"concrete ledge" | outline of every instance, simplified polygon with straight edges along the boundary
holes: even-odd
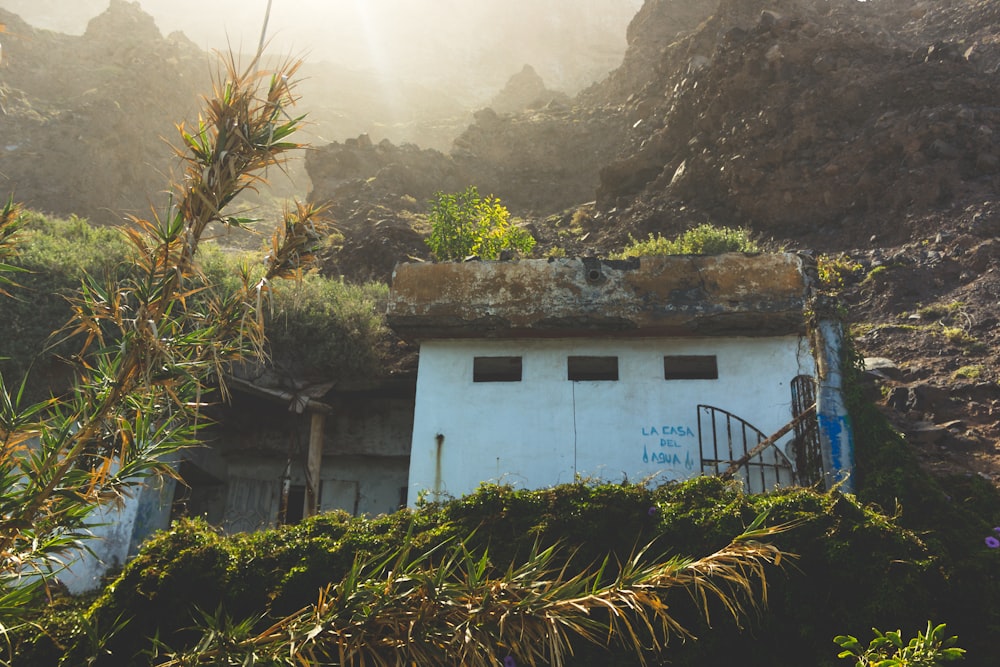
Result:
[[[410,339],[484,337],[702,336],[707,335],[768,336],[803,332],[807,285],[800,256],[793,254],[731,254],[712,256],[665,256],[616,261],[587,258],[485,262],[398,264],[394,273],[387,314],[388,323],[400,336]]]

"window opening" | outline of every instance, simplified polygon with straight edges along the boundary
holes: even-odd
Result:
[[[498,356],[494,357],[474,357],[473,382],[520,382],[522,378],[522,358],[518,356]]]
[[[570,356],[567,360],[567,376],[569,381],[615,381],[619,380],[618,357],[614,356]]]
[[[718,379],[717,359],[715,355],[670,355],[664,357],[664,379],[671,380],[714,379]]]

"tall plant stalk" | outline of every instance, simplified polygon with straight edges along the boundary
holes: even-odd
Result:
[[[264,353],[263,311],[274,279],[294,277],[308,261],[321,233],[316,209],[300,204],[288,212],[273,238],[262,268],[243,267],[241,288],[225,297],[214,294],[196,264],[197,251],[211,223],[240,227],[249,221],[226,214],[226,209],[241,192],[259,185],[266,168],[282,164],[287,152],[299,146],[290,139],[302,119],[288,114],[295,103],[294,80],[298,62],[285,62],[270,72],[240,68],[232,55],[224,63],[195,126],[178,125],[183,176],[173,187],[168,208],[150,219],[133,218],[123,231],[133,251],[134,265],[120,279],[88,277],[71,303],[72,317],[60,335],[78,339],[81,346],[72,360],[76,377],[72,389],[62,396],[28,406],[24,399],[24,382],[9,387],[0,376],[0,629],[10,621],[69,549],[80,546],[88,516],[100,505],[119,503],[150,475],[176,475],[170,464],[172,454],[195,441],[198,413],[212,386],[221,384],[227,363]],[[11,201],[0,214],[0,275],[9,267],[1,260],[15,251],[16,209]]]

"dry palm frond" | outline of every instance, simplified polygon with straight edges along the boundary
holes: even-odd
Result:
[[[344,580],[321,591],[317,603],[279,620],[264,631],[235,640],[211,632],[195,649],[171,656],[165,665],[242,664],[250,655],[284,664],[317,664],[394,666],[457,664],[469,666],[495,665],[506,655],[525,665],[565,665],[579,641],[623,648],[644,665],[647,653],[663,651],[671,637],[693,637],[682,620],[674,615],[667,598],[682,591],[689,595],[705,618],[714,600],[737,619],[766,606],[766,569],[790,556],[761,540],[789,527],[760,529],[756,524],[720,551],[698,559],[673,558],[649,564],[643,552],[620,566],[614,579],[605,582],[608,562],[572,575],[556,548],[535,549],[522,565],[509,567],[501,576],[491,573],[486,552],[477,557],[460,542],[433,559],[430,553],[411,558],[408,548],[386,557],[359,558]]]

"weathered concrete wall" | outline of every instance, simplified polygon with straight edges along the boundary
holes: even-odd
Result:
[[[690,336],[713,335],[764,336],[802,333],[806,288],[800,256],[792,254],[733,255],[648,257],[619,261],[580,258],[507,262],[422,263],[400,264],[395,271],[387,313],[390,326],[402,336],[415,339],[477,337],[569,337],[601,335],[634,336]]]
[[[324,459],[321,474],[320,511],[343,510],[351,514],[377,514],[395,512],[403,501],[402,489],[407,486],[408,458],[402,457],[332,456]],[[283,479],[286,469],[286,461],[274,458],[248,457],[230,463],[222,525],[226,532],[231,533],[265,529],[276,526],[279,514]],[[289,483],[294,486],[305,486],[304,465],[294,461],[289,470]]]
[[[325,399],[332,409],[325,419],[321,472],[320,511],[341,509],[353,514],[375,514],[395,511],[402,504],[401,490],[406,487],[414,405],[411,386],[409,393],[398,389],[390,396],[368,393],[331,395]],[[234,399],[235,406],[220,428],[214,431],[213,448],[226,462],[221,523],[229,533],[273,526],[278,518],[282,481],[287,469],[291,486],[305,486],[305,462],[309,439],[310,416],[286,412],[281,404],[244,394]]]
[[[129,556],[134,555],[137,544],[154,532],[169,525],[169,513],[175,484],[173,479],[153,477],[134,489],[131,494],[125,497],[121,505],[108,504],[96,510],[88,520],[89,531],[94,537],[86,541],[87,550],[80,550],[66,559],[67,564],[65,568],[57,572],[57,577],[72,594],[79,594],[98,588],[106,574],[123,566]]]
[[[334,455],[363,455],[385,457],[408,457],[409,445],[412,435],[414,400],[412,394],[406,398],[380,398],[372,399],[364,397],[338,399],[334,402],[334,411],[328,418],[326,445],[324,449],[324,457]]]
[[[814,374],[815,366],[806,338],[794,335],[776,337],[644,339],[427,340],[421,345],[407,503],[413,504],[421,491],[457,496],[473,491],[484,480],[535,488],[572,481],[579,476],[612,480],[681,479],[700,474],[696,405],[705,403],[730,411],[770,434],[791,420],[790,381],[799,374]],[[568,355],[618,356],[619,381],[567,381]],[[716,355],[718,379],[664,380],[664,355]],[[521,356],[522,381],[500,382],[473,382],[473,369],[476,356]]]
[[[290,413],[273,401],[242,395],[236,397],[238,405],[212,433],[207,446],[186,450],[178,469],[189,486],[174,484],[173,480],[150,480],[119,508],[110,507],[94,516],[92,531],[96,538],[86,544],[94,553],[80,552],[58,576],[74,595],[96,589],[108,570],[122,565],[151,533],[169,527],[172,509],[182,508],[190,516],[202,516],[230,533],[274,527],[279,514],[282,484],[287,469],[291,485],[305,486],[304,461],[309,438],[310,415]],[[321,488],[320,511],[342,509],[355,514],[376,514],[396,511],[405,499],[412,431],[413,397],[406,397],[405,389],[389,396],[344,394],[335,398],[325,431],[323,461],[320,473]]]
[[[57,573],[57,578],[66,586],[70,593],[75,595],[99,588],[102,577],[111,570],[122,566],[127,556],[139,503],[135,497],[126,500],[123,507],[106,506],[93,513],[90,522],[90,531],[94,537],[85,543],[90,551],[78,551],[76,556],[68,558],[67,566]]]

